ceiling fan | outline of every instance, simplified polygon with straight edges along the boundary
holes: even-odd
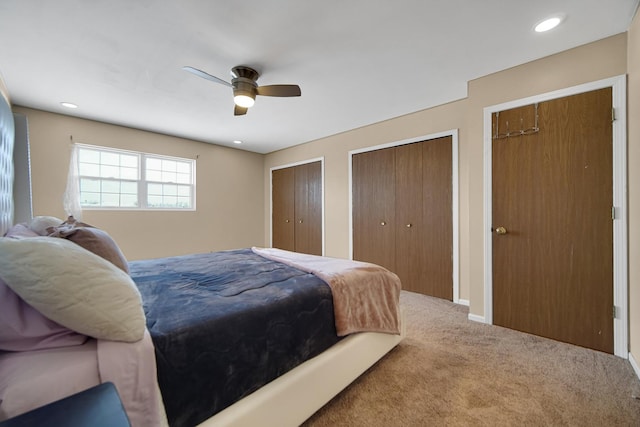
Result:
[[[286,97],[301,96],[301,91],[299,85],[274,85],[258,86],[256,82],[259,76],[257,71],[247,66],[237,66],[231,69],[231,74],[232,78],[231,83],[190,66],[184,66],[183,70],[187,71],[205,79],[225,85],[233,88],[235,106],[234,111],[235,116],[247,114],[247,109],[254,105],[256,95],[282,97]]]

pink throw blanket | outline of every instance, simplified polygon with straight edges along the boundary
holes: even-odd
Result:
[[[356,261],[296,253],[273,248],[255,248],[251,248],[256,254],[272,260],[277,261],[313,274],[320,278],[328,284],[332,290],[336,327],[338,336],[343,336],[357,332],[381,332],[395,334],[400,334],[399,306],[399,298],[401,286],[398,276],[383,267],[374,264]]]

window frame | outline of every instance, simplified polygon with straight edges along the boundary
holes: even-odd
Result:
[[[78,150],[78,156],[76,163],[78,174],[78,194],[81,194],[80,185],[82,178],[92,179],[107,180],[111,179],[121,182],[134,182],[137,186],[137,198],[138,206],[106,206],[84,205],[80,203],[82,210],[126,211],[175,211],[179,212],[190,211],[196,211],[196,159],[165,155],[101,146],[80,143],[76,143]],[[80,174],[80,152],[84,149],[117,154],[122,155],[131,155],[137,158],[138,177],[136,180],[119,178],[99,177]],[[156,207],[149,206],[148,193],[148,188],[149,184],[170,184],[189,187],[189,198],[191,202],[191,206],[186,208],[182,207],[170,207],[166,206]],[[169,182],[161,181],[151,181],[147,180],[147,173],[146,166],[149,159],[165,160],[190,164],[190,183]]]

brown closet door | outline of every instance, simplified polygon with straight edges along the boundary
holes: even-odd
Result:
[[[295,251],[298,252],[318,255],[322,255],[322,196],[321,173],[321,161],[310,163],[294,167],[295,181]]]
[[[403,289],[449,300],[453,300],[452,219],[452,137],[447,137],[396,147],[396,272],[403,282]]]
[[[374,263],[395,271],[395,150],[390,148],[357,154],[352,156],[352,198],[353,232],[353,259]]]
[[[424,233],[422,238],[423,256],[421,263],[421,273],[424,278],[420,292],[433,296],[453,301],[453,244],[452,169],[452,136],[425,141],[420,144],[422,148],[422,216]]]
[[[538,109],[540,131],[533,134],[493,140],[492,208],[493,212],[493,320],[495,324],[534,334],[607,352],[613,354],[613,226],[611,217],[612,201],[612,161],[611,88],[600,90],[540,103]],[[506,132],[508,120],[510,132],[520,129],[533,126],[535,114],[534,105],[498,113],[499,120],[494,113],[494,135],[497,122],[500,134]],[[505,234],[496,234],[497,227],[504,227]]]
[[[427,293],[428,282],[432,279],[423,275],[422,269],[425,258],[425,232],[423,220],[423,179],[422,146],[420,142],[401,146],[395,148],[395,156],[396,178],[395,182],[396,202],[396,221],[395,225],[396,239],[396,273],[400,278],[404,290],[422,293]]]
[[[272,247],[293,251],[295,250],[294,229],[294,194],[294,168],[285,168],[272,171]]]

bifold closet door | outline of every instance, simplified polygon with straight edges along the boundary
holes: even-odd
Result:
[[[396,271],[403,284],[403,289],[449,300],[453,300],[452,219],[452,162],[451,153],[452,139],[450,136],[396,147]]]
[[[295,195],[294,168],[284,168],[272,171],[272,246],[278,248],[291,251],[295,251],[294,225],[295,223],[295,206],[294,199]]]
[[[322,178],[321,161],[279,169],[272,170],[272,247],[292,251],[317,255],[322,255]]]
[[[424,231],[422,240],[424,255],[421,265],[422,276],[428,279],[421,282],[421,286],[418,292],[452,301],[453,297],[453,188],[452,137],[448,136],[426,141],[422,143],[422,221]]]
[[[374,263],[383,266],[395,272],[395,211],[395,152],[394,148],[389,148],[357,154],[352,157],[352,179],[353,255],[353,259]]]
[[[404,289],[413,292],[426,293],[426,285],[428,278],[423,275],[423,265],[425,257],[425,232],[422,213],[423,185],[422,144],[414,143],[395,147],[396,169],[395,189],[396,197],[396,221],[395,225],[396,239],[396,273],[400,278]]]
[[[440,138],[352,155],[353,259],[380,264],[396,273],[401,278],[403,289],[449,300],[453,299],[452,151],[452,136]]]
[[[317,255],[322,255],[322,198],[321,175],[321,162],[317,162],[309,163],[294,167],[295,183],[295,220],[294,229],[295,251],[298,252]]]

